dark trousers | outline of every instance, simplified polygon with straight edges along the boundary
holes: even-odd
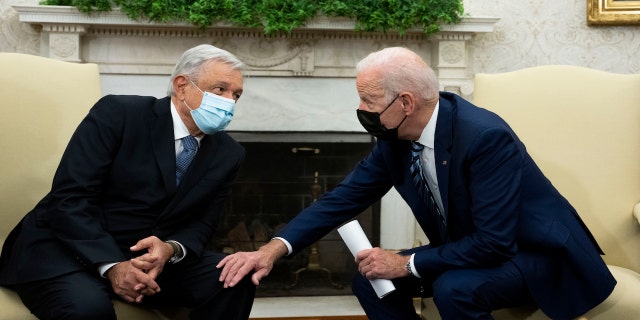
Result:
[[[382,299],[378,298],[369,281],[360,274],[355,275],[352,285],[352,289],[366,313],[369,320],[397,320],[420,319],[415,310],[412,299],[416,297],[433,297],[434,301],[443,320],[492,319],[491,312],[501,308],[535,304],[527,288],[520,272],[513,263],[508,262],[499,267],[483,269],[465,269],[448,271],[433,279],[419,279],[412,276],[393,280],[396,290]]]
[[[245,320],[249,318],[255,294],[255,287],[248,276],[234,288],[223,288],[222,282],[217,281],[221,271],[215,267],[224,255],[208,251],[199,259],[189,256],[184,260],[175,265],[167,264],[162,273],[156,280],[162,290],[155,295],[143,298],[142,305],[153,307],[186,307],[191,309],[190,318],[196,320],[230,319]],[[14,287],[25,305],[40,319],[90,319],[95,320],[116,318],[111,299],[115,297],[109,281],[89,272],[75,272],[50,279],[23,284]]]

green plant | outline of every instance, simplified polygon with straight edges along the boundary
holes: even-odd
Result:
[[[104,12],[117,7],[131,19],[158,22],[166,22],[187,21],[197,27],[205,28],[215,22],[226,22],[243,27],[262,28],[265,34],[284,32],[289,33],[317,15],[324,15],[330,17],[343,17],[354,19],[356,31],[395,31],[402,34],[408,29],[421,28],[427,35],[439,31],[440,25],[459,23],[463,12],[462,0],[42,0],[41,5],[52,5],[75,6],[79,11],[89,14]]]

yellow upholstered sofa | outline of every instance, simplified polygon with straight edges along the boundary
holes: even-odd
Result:
[[[604,258],[618,282],[613,294],[600,305],[590,311],[580,319],[616,320],[621,319],[640,319],[640,226],[636,219],[640,218],[640,74],[615,74],[581,67],[555,65],[537,67],[499,74],[476,74],[473,103],[497,113],[507,121],[527,146],[529,152],[550,180],[575,207],[605,252]],[[496,319],[549,319],[540,310],[521,308],[498,310],[493,314]],[[440,319],[431,299],[425,299],[424,317],[429,320]]]
[[[9,232],[17,223],[49,190],[53,176],[70,136],[89,109],[101,96],[101,92],[98,66],[94,64],[78,64],[29,55],[13,53],[0,53],[0,96],[2,100],[0,107],[0,149],[3,153],[0,159],[0,245],[2,245]],[[36,319],[23,304],[15,292],[0,286],[0,320]],[[118,319],[145,320],[165,318],[158,311],[142,308],[114,300]]]

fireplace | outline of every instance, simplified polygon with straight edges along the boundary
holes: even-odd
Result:
[[[271,239],[273,235],[300,211],[334,188],[371,149],[373,141],[369,134],[337,133],[260,133],[230,132],[246,148],[246,157],[232,190],[232,195],[226,205],[225,214],[219,224],[217,234],[211,245],[216,249],[228,253],[239,251],[253,251]],[[352,256],[335,230],[297,255],[280,259],[275,265],[270,275],[263,280],[258,288],[257,296],[262,297],[282,296],[345,295],[351,294],[350,284],[352,276],[357,269]],[[379,245],[380,203],[372,206],[359,215],[358,219],[374,245]]]

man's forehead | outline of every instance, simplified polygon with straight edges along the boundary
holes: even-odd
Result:
[[[372,98],[378,97],[384,95],[384,89],[383,91],[382,81],[378,78],[371,75],[373,74],[359,74],[356,79],[356,87],[358,91],[361,95],[366,95]]]

